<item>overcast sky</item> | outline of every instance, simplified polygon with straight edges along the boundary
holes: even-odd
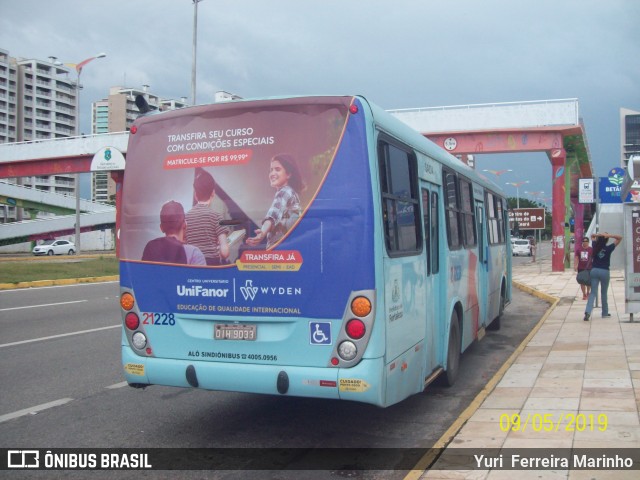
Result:
[[[640,0],[203,0],[198,6],[197,103],[210,103],[216,90],[225,90],[246,98],[290,94],[362,94],[385,109],[573,98],[578,98],[596,173],[601,176],[619,163],[619,108],[640,109]],[[148,83],[150,91],[165,98],[191,97],[193,0],[0,0],[0,46],[16,57],[44,59],[53,55],[64,63],[76,63],[104,51],[108,57],[92,62],[82,72],[82,131],[89,132],[89,103],[106,96],[110,86],[140,87]],[[551,192],[551,167],[544,154],[478,156],[478,169],[514,169],[499,180],[508,195],[516,196],[513,187],[503,185],[507,181],[531,181],[523,190]]]

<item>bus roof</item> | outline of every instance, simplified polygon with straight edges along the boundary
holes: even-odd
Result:
[[[141,116],[145,122],[154,120],[155,115],[160,114],[163,119],[168,115],[177,116],[198,114],[194,110],[208,109],[215,104],[219,108],[232,108],[238,104],[258,102],[272,102],[301,99],[312,99],[316,101],[323,99],[340,97],[357,98],[370,108],[375,123],[384,129],[386,133],[399,138],[416,150],[439,161],[446,166],[461,173],[486,188],[504,196],[504,191],[499,186],[482,174],[467,165],[451,154],[446,151],[419,132],[410,127],[362,95],[290,95],[286,96],[279,96],[235,99],[214,104],[202,104],[164,112],[155,111]]]
[[[419,132],[410,127],[377,105],[371,103],[363,97],[359,97],[362,101],[367,102],[371,109],[376,123],[382,127],[388,134],[402,138],[404,143],[408,143],[414,149],[426,155],[439,161],[448,167],[465,175],[484,187],[497,193],[504,195],[503,190],[497,185],[489,179],[454,156],[446,151]]]

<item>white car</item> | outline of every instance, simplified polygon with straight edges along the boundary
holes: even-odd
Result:
[[[512,242],[512,250],[513,256],[522,255],[532,256],[532,247],[530,241],[527,239],[518,239]]]
[[[45,240],[42,244],[38,245],[33,249],[32,253],[35,255],[64,255],[62,254],[74,255],[76,251],[76,248],[74,244],[66,240]]]

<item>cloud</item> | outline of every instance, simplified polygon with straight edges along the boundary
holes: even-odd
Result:
[[[295,94],[363,94],[386,109],[578,97],[597,171],[603,174],[619,158],[618,108],[639,109],[640,43],[636,41],[640,2],[620,0],[538,0],[534,2],[455,0],[304,0],[205,0],[198,4],[198,55],[197,70],[198,102],[210,102],[218,89],[249,97]],[[64,62],[77,62],[103,50],[108,56],[83,70],[83,104],[106,96],[111,85],[138,87],[149,83],[150,91],[168,98],[191,97],[193,4],[188,0],[114,0],[106,1],[58,0],[54,2],[0,0],[0,48],[8,49],[12,55],[44,59],[53,54]]]

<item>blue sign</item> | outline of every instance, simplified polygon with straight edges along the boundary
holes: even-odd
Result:
[[[610,169],[608,177],[600,177],[599,182],[599,199],[601,204],[611,204],[622,203],[621,194],[625,176],[625,171],[621,168],[618,167]]]
[[[310,344],[315,345],[331,345],[331,322],[309,322],[310,330]]]

